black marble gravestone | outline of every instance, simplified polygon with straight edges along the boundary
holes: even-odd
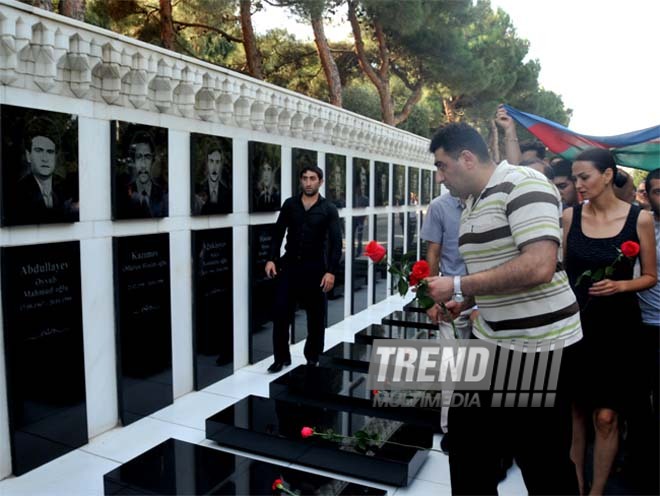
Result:
[[[300,174],[303,168],[304,167],[310,165],[317,166],[318,160],[318,155],[317,151],[298,148],[292,148],[291,172],[291,182],[292,188],[291,190],[293,195],[298,195],[302,193],[302,189],[300,187]]]
[[[321,407],[281,400],[249,396],[206,419],[206,437],[228,447],[304,465],[390,485],[403,486],[408,485],[424,461],[432,444],[432,431],[428,428],[373,416],[367,416],[331,407]],[[344,439],[341,443],[314,436],[303,438],[301,432],[303,427],[314,427],[318,432],[326,433],[330,430],[342,436],[354,436],[360,431],[376,435],[379,441],[371,443],[363,449],[357,446],[353,439]],[[391,443],[403,443],[407,447]]]
[[[249,294],[250,338],[249,363],[255,363],[273,354],[272,337],[272,329],[274,313],[275,292],[277,285],[277,279],[268,279],[265,274],[265,265],[269,258],[270,247],[274,234],[274,224],[265,224],[249,226],[249,279],[250,283]]]
[[[140,494],[163,495],[238,495],[279,494],[273,488],[274,482],[279,479],[286,489],[298,494],[349,495],[386,495],[385,491],[357,484],[235,455],[212,448],[170,438],[104,475],[104,495],[133,495]]]
[[[353,241],[352,280],[351,307],[351,313],[354,314],[366,309],[368,305],[368,284],[369,260],[364,252],[364,248],[368,242],[368,222],[369,216],[364,215],[362,216],[353,217]]]
[[[120,417],[123,425],[127,425],[168,405],[173,402],[170,288],[169,234],[155,234],[150,235],[114,238],[115,274],[116,329],[118,358],[118,385]]]
[[[381,301],[387,298],[388,293],[387,288],[387,279],[388,267],[384,260],[380,263],[373,265],[374,274],[373,279],[373,299],[374,303]],[[388,232],[388,220],[389,216],[386,214],[381,214],[372,216],[374,224],[374,233],[373,238],[387,250],[389,251]]]
[[[80,256],[79,242],[58,243],[2,248],[2,288],[8,411],[13,474],[20,475],[85,444],[88,439],[87,425],[81,301]]]
[[[302,365],[279,377],[270,383],[269,394],[271,398],[301,402],[322,408],[327,407],[346,410],[364,415],[390,419],[424,426],[439,432],[440,428],[440,396],[437,396],[437,408],[413,408],[401,407],[399,402],[395,407],[385,403],[386,398],[379,396],[380,391],[368,389],[368,373],[340,368],[335,364],[331,367],[310,367]]]
[[[207,215],[232,213],[232,194],[233,151],[231,138],[194,133],[190,133],[191,198],[191,215]]]
[[[381,319],[381,323],[385,325],[404,327],[412,327],[420,329],[437,330],[438,328],[438,324],[433,323],[428,316],[424,313],[413,311],[394,311]]]
[[[193,301],[194,387],[198,390],[233,374],[233,287],[232,228],[217,229],[192,232],[193,273]]]
[[[375,162],[375,195],[374,206],[389,206],[389,164],[384,162]]]
[[[372,344],[375,339],[428,339],[431,331],[414,327],[396,326],[372,324],[357,332],[354,337],[356,343]]]
[[[408,192],[407,205],[414,206],[419,204],[419,184],[420,172],[419,168],[413,167],[408,167]]]
[[[79,218],[78,143],[78,119],[77,115],[0,104],[0,126],[1,130],[0,159],[1,193],[0,198],[0,222],[5,226],[16,225],[77,222]],[[39,180],[49,181],[50,194],[44,196]]]

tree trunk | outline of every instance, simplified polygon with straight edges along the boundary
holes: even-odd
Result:
[[[325,35],[323,21],[320,16],[317,18],[312,18],[311,22],[314,33],[316,46],[328,85],[330,96],[330,103],[341,108],[342,106],[342,87],[339,72],[335,61],[332,55]]]
[[[499,136],[498,128],[495,121],[491,119],[490,123],[490,127],[489,146],[491,154],[491,157],[496,164],[500,162]]]
[[[240,0],[240,15],[243,41],[248,71],[251,76],[259,79],[263,79],[261,56],[257,47],[254,31],[251,20],[251,0]]]
[[[161,38],[162,46],[167,49],[174,50],[174,44],[175,36],[172,15],[172,7],[171,0],[160,0],[160,18]]]
[[[399,114],[395,116],[394,121],[395,125],[401,124],[407,120],[415,105],[420,101],[422,94],[423,85],[423,81],[420,79],[415,86],[412,93],[407,100],[402,110]]]
[[[52,0],[19,0],[23,3],[52,12],[53,10],[53,4]]]
[[[80,21],[84,21],[85,18],[86,2],[85,0],[60,0],[58,9],[60,14],[61,14]]]

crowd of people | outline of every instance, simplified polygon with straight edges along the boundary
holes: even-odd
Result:
[[[497,486],[512,458],[517,461],[530,494],[603,494],[618,453],[628,477],[627,491],[658,495],[658,360],[660,328],[660,286],[657,282],[660,235],[660,168],[651,171],[635,190],[632,176],[618,167],[611,153],[601,148],[582,151],[572,162],[558,156],[548,160],[545,147],[540,141],[519,143],[514,122],[501,106],[494,119],[503,131],[505,160],[496,165],[478,131],[465,124],[450,124],[439,129],[430,142],[437,169],[436,179],[450,191],[432,201],[421,236],[428,243],[427,260],[442,274],[429,279],[430,292],[437,304],[445,303],[455,317],[471,315],[473,338],[494,342],[499,348],[538,354],[545,344],[563,352],[557,398],[553,407],[488,408],[494,391],[483,391],[481,408],[451,408],[442,447],[449,453],[453,494],[497,494]],[[438,304],[427,312],[435,322],[444,319]]]

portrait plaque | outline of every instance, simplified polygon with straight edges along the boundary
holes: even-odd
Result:
[[[386,285],[387,277],[387,265],[384,261],[373,265],[374,269],[373,286],[373,292],[374,302],[378,302],[384,300],[387,296],[387,289]],[[388,235],[388,214],[380,214],[372,216],[374,223],[374,239],[388,251],[389,251]]]
[[[118,385],[120,417],[123,425],[127,425],[173,403],[170,286],[169,233],[114,238],[116,328],[118,359]]]
[[[375,162],[375,206],[389,206],[389,164],[382,162]]]
[[[331,154],[326,154],[326,165],[325,169],[326,183],[326,198],[334,204],[338,209],[346,207],[346,157],[341,155]]]
[[[281,206],[281,146],[272,144],[250,141],[248,147],[250,197],[249,212],[266,212],[279,210]]]
[[[394,180],[393,189],[393,206],[402,206],[406,204],[405,181],[405,166],[396,164],[393,167]]]
[[[408,200],[407,204],[412,206],[419,205],[419,180],[420,178],[419,169],[415,167],[408,167]]]
[[[192,231],[193,275],[193,328],[195,389],[199,390],[228,376],[233,373],[233,286],[232,227],[208,230]]]
[[[112,209],[113,219],[133,219],[160,218],[168,216],[168,130],[164,128],[120,121],[111,121],[112,200]]]
[[[191,211],[193,216],[219,214],[227,214],[232,212],[232,171],[233,167],[232,140],[228,138],[195,133],[191,133],[190,137],[191,193]]]
[[[311,165],[318,166],[318,154],[316,151],[297,148],[292,148],[292,188],[291,190],[293,195],[299,195],[302,191],[300,187],[300,174],[304,166]]]
[[[432,173],[430,170],[424,169],[422,170],[421,199],[421,204],[427,205],[431,202]]]
[[[0,105],[0,128],[2,139],[0,150],[0,175],[2,182],[1,220],[3,226],[75,222],[79,220],[78,141],[78,119],[75,115],[4,105]]]
[[[368,207],[370,203],[369,190],[370,175],[369,172],[369,160],[360,158],[353,158],[353,208],[357,208]]]
[[[88,442],[83,340],[80,258],[79,241],[2,248],[2,288],[8,411],[13,474],[20,475],[79,447]]]

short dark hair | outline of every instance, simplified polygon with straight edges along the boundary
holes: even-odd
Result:
[[[528,167],[534,164],[538,164],[542,166],[543,174],[550,180],[554,179],[554,173],[552,168],[541,159],[536,158],[522,161],[519,165]]]
[[[646,177],[645,180],[645,184],[647,195],[649,195],[651,190],[651,181],[654,180],[660,180],[660,168],[656,168],[656,169],[650,171]]]
[[[544,144],[537,140],[529,140],[521,143],[520,148],[521,153],[528,151],[535,151],[538,158],[544,159],[546,154],[546,148]]]
[[[155,153],[155,144],[153,138],[149,132],[141,130],[137,130],[133,135],[129,143],[129,154],[133,157],[135,150],[135,145],[139,143],[145,143],[149,145],[151,153]]]
[[[475,154],[481,161],[489,161],[490,157],[486,143],[476,129],[464,123],[450,123],[439,128],[433,136],[431,140],[429,149],[431,153],[435,153],[436,149],[442,148],[448,154],[456,159],[462,150],[468,150]]]
[[[565,177],[572,178],[572,161],[562,158],[555,159],[552,160],[551,165],[553,171],[554,177]]]
[[[26,150],[31,150],[33,139],[38,136],[42,136],[51,140],[55,145],[56,150],[59,151],[60,145],[60,136],[54,121],[47,117],[41,116],[37,116],[28,121],[25,128],[25,141],[24,145]]]
[[[581,161],[585,161],[592,162],[597,169],[603,174],[608,169],[612,169],[613,173],[613,182],[615,186],[620,187],[624,186],[628,179],[629,175],[617,168],[615,160],[612,154],[608,150],[600,148],[591,148],[582,152],[575,157],[574,162]]]
[[[306,165],[304,165],[301,170],[300,173],[299,177],[302,179],[303,174],[306,172],[312,172],[316,174],[318,176],[319,180],[323,180],[324,175],[323,170],[316,165],[310,164]]]

